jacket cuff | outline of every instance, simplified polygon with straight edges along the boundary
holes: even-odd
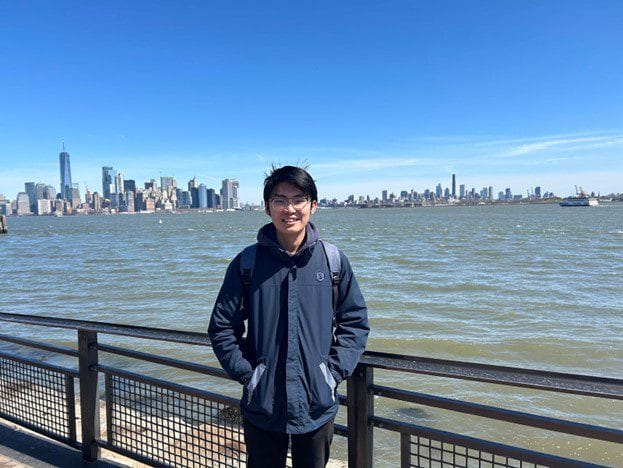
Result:
[[[341,375],[332,370],[330,370],[330,372],[334,379],[336,383],[336,388],[343,380],[343,379]]]
[[[242,385],[246,385],[250,380],[253,374],[253,371],[251,370],[242,375],[242,376],[238,378],[238,382],[242,384]]]

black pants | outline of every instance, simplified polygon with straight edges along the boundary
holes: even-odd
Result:
[[[290,434],[266,431],[258,428],[245,420],[243,425],[247,452],[247,468],[274,468],[285,467],[288,447],[288,440],[291,436],[291,448],[293,468],[324,468],[329,460],[330,446],[333,438],[334,420],[332,419],[321,427],[311,432],[303,434]]]

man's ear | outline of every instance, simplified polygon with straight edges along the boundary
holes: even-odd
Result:
[[[314,214],[316,212],[317,208],[317,201],[312,201],[311,203],[311,207],[310,214]]]
[[[270,209],[268,205],[266,205],[265,208],[265,210],[264,210],[266,214],[270,217],[271,216],[270,211]]]

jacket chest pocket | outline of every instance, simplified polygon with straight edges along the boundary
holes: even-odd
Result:
[[[270,416],[273,412],[273,407],[274,387],[271,377],[272,373],[265,361],[260,361],[256,367],[251,378],[245,387],[245,392],[244,399],[245,405],[250,411],[263,413]]]

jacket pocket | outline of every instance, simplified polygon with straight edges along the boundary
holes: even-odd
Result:
[[[313,365],[310,369],[308,402],[309,414],[312,419],[317,419],[336,404],[335,389],[335,382],[328,369],[327,365],[324,361]]]
[[[254,393],[262,377],[266,371],[266,366],[264,363],[260,363],[254,370],[251,378],[247,384],[247,404],[250,404]]]
[[[245,409],[254,413],[260,413],[269,416],[273,414],[274,383],[271,373],[273,372],[268,361],[262,360],[257,365],[253,372],[252,376],[245,388],[246,396],[243,401]]]
[[[336,398],[336,390],[337,384],[333,376],[324,362],[320,362],[319,366],[322,374],[324,378],[325,383],[329,386],[331,393],[332,401],[335,402]]]

